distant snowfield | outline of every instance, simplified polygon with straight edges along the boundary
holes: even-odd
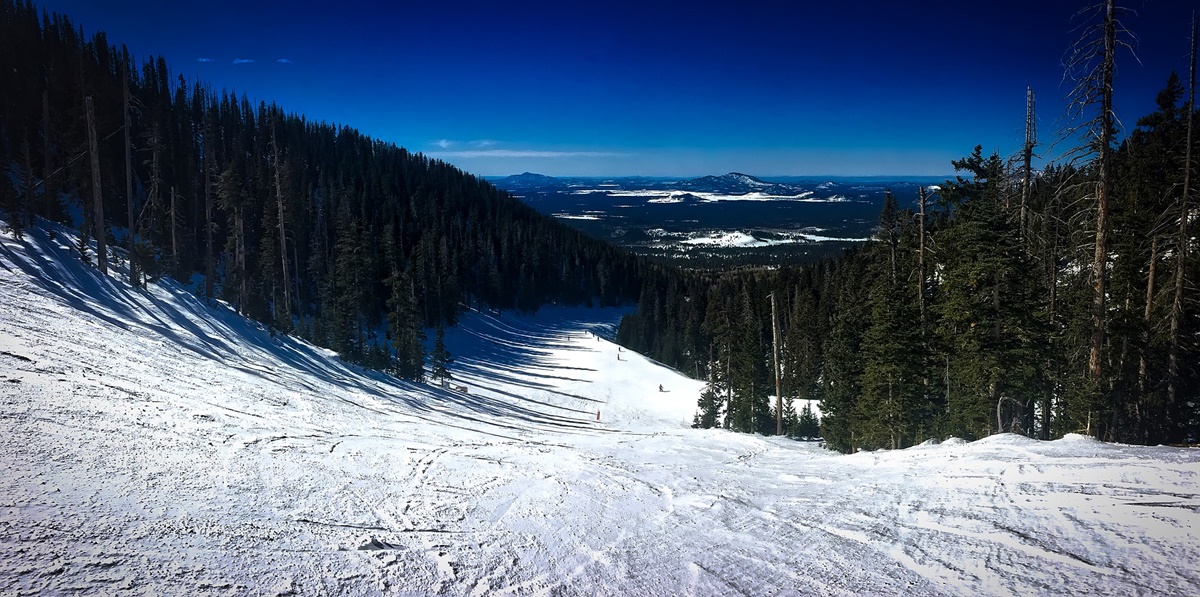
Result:
[[[780,232],[781,238],[761,239],[748,232],[740,231],[714,231],[707,234],[692,237],[679,241],[681,244],[710,247],[725,247],[752,248],[800,243],[823,242],[867,242],[870,238],[841,238],[818,235],[805,232]],[[647,234],[660,237],[668,237],[673,235],[661,229],[647,230]]]
[[[647,203],[656,204],[666,204],[683,203],[690,198],[705,203],[729,201],[792,201],[810,203],[839,203],[851,200],[842,195],[832,195],[825,197],[815,197],[813,191],[805,191],[792,195],[781,195],[762,192],[752,192],[737,194],[695,191],[679,191],[652,189],[636,190],[594,189],[576,189],[571,194],[580,195],[602,194],[613,197],[647,198]]]
[[[972,595],[1089,594],[1195,595],[1200,587],[1200,449],[1107,445],[1077,436],[1049,443],[1005,434],[974,443],[954,441],[897,451],[838,456],[806,442],[687,428],[701,385],[605,340],[622,311],[548,308],[533,317],[471,313],[448,334],[458,392],[407,383],[345,365],[322,349],[271,334],[220,307],[210,308],[171,282],[133,292],[115,277],[103,278],[68,254],[72,239],[35,229],[24,243],[0,237],[0,593],[552,595]]]

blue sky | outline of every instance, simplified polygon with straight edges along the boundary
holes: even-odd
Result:
[[[738,171],[759,175],[940,175],[952,172],[948,161],[968,154],[976,144],[1005,155],[1016,152],[1023,139],[1025,88],[1030,84],[1038,95],[1039,137],[1049,142],[1064,112],[1063,56],[1075,37],[1070,17],[1085,3],[1062,0],[988,2],[804,1],[675,2],[562,0],[555,2],[488,1],[304,2],[211,0],[201,4],[148,0],[44,0],[39,6],[70,15],[88,34],[100,29],[140,57],[161,53],[176,72],[321,120],[352,126],[369,135],[443,159],[477,175],[501,175],[530,171],[554,175],[622,175],[687,176]],[[1127,127],[1154,108],[1153,99],[1172,69],[1186,74],[1190,12],[1200,1],[1134,0],[1126,25],[1141,37],[1136,60],[1128,51],[1120,56],[1116,93],[1118,115]]]

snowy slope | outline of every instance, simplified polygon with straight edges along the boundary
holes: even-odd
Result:
[[[1105,445],[1077,436],[1046,444],[1006,434],[970,444],[954,441],[900,451],[838,456],[810,444],[687,427],[700,385],[606,341],[620,311],[548,309],[531,318],[472,313],[447,334],[459,392],[405,383],[342,364],[328,352],[260,329],[220,307],[210,308],[171,282],[134,292],[116,278],[102,278],[68,254],[72,239],[35,229],[24,244],[0,235],[0,592],[191,594],[699,595],[1034,594],[1192,595],[1200,592],[1200,450]]]

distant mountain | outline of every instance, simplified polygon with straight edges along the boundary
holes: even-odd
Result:
[[[528,172],[513,175],[492,181],[497,187],[506,189],[519,188],[531,188],[557,186],[560,184],[560,180],[554,177],[546,175]]]
[[[767,182],[746,174],[736,172],[732,172],[718,176],[705,176],[672,184],[670,188],[692,192],[713,193],[732,195],[741,195],[757,192],[775,195],[796,195],[804,190],[793,185]]]

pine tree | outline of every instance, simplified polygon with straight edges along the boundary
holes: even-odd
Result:
[[[717,384],[710,381],[702,391],[697,404],[698,411],[694,417],[692,428],[711,428],[721,426],[721,421],[724,401],[721,395],[721,391]]]
[[[1037,293],[1033,266],[1022,248],[1016,214],[1002,211],[1004,166],[997,154],[983,159],[978,147],[971,157],[953,163],[957,168],[973,173],[973,180],[948,185],[943,193],[959,203],[953,226],[937,233],[942,272],[938,301],[935,305],[939,320],[938,332],[947,351],[949,377],[947,412],[948,432],[971,440],[996,431],[1031,431],[1034,399],[1042,387],[1040,373],[1046,334],[1041,315],[1045,309]]]
[[[857,405],[855,416],[860,444],[865,447],[898,449],[911,443],[919,414],[922,395],[920,356],[922,345],[919,333],[919,315],[908,279],[908,263],[903,257],[901,243],[902,231],[901,212],[889,191],[880,218],[880,225],[876,235],[878,242],[871,245],[866,253],[869,262],[871,286],[868,297],[870,313],[869,323],[863,335],[863,350],[862,395]]]
[[[433,378],[443,383],[447,382],[450,378],[450,373],[448,369],[448,365],[453,362],[453,358],[448,351],[445,344],[445,333],[443,324],[439,322],[436,331],[435,346],[430,356],[431,360],[431,372]]]
[[[796,425],[795,437],[803,439],[815,439],[820,437],[820,429],[821,423],[820,418],[816,416],[812,409],[811,405],[806,403],[804,407],[800,411]]]
[[[863,280],[869,279],[864,269],[865,259],[851,258],[843,265],[830,291],[834,300],[829,333],[825,337],[822,352],[825,356],[821,390],[823,415],[820,433],[829,448],[843,452],[855,452],[859,446],[855,424],[856,406],[860,399],[863,364],[861,357],[862,331],[861,324],[867,319]]]
[[[419,382],[424,381],[424,333],[420,324],[418,311],[415,303],[412,280],[407,272],[397,272],[388,280],[391,291],[388,307],[389,332],[395,353],[392,370],[398,377]]]

